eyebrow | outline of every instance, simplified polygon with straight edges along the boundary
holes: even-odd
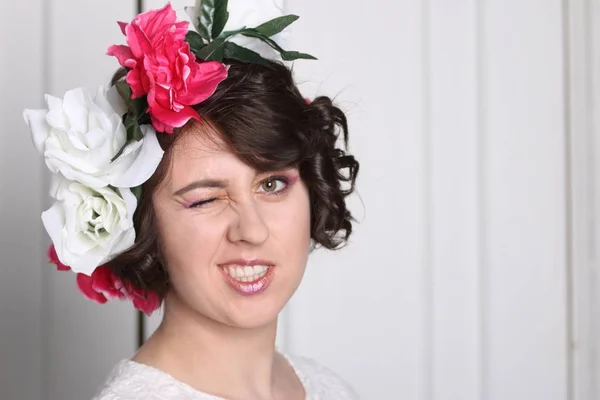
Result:
[[[175,196],[179,196],[187,192],[195,189],[204,188],[224,188],[228,186],[228,180],[205,179],[201,180],[195,181],[176,191],[173,195]]]

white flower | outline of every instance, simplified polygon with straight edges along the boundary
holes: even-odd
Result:
[[[286,15],[284,14],[282,0],[229,0],[228,5],[229,17],[224,29],[224,31],[231,31],[240,29],[244,27],[253,28],[272,19]],[[241,35],[236,35],[230,40],[237,44],[257,52],[267,59],[280,59],[279,53],[274,50],[268,45],[257,39],[248,37]],[[285,30],[271,38],[287,51],[286,42],[289,35]],[[193,18],[195,7],[186,7],[186,11],[191,18]]]
[[[55,247],[59,260],[75,272],[91,275],[95,268],[105,263],[114,256],[132,246],[135,240],[135,230],[133,224],[133,214],[137,205],[137,201],[131,190],[122,188],[114,190],[109,187],[92,189],[77,182],[67,180],[59,175],[53,175],[51,192],[56,201],[53,206],[42,214],[42,221]]]
[[[107,92],[101,87],[94,98],[84,89],[80,88],[68,91],[62,99],[46,95],[47,110],[24,110],[24,118],[30,127],[34,143],[38,151],[44,155],[47,167],[53,172],[62,174],[67,179],[80,182],[86,186],[96,188],[107,186],[131,188],[142,184],[153,174],[163,156],[163,152],[158,143],[154,129],[148,125],[141,126],[144,136],[141,141],[135,141],[128,145],[123,153],[114,162],[110,162],[127,141],[127,133],[120,116],[125,113],[125,109],[115,111],[107,96],[111,96],[112,104],[118,106],[120,99],[114,87]]]

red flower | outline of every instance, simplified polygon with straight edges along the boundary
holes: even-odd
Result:
[[[172,133],[174,127],[181,127],[192,118],[199,120],[199,115],[191,106],[202,102],[212,95],[220,82],[227,78],[227,67],[216,61],[198,63],[185,39],[188,29],[188,22],[176,22],[176,14],[169,3],[161,9],[149,11],[138,15],[130,24],[119,23],[128,45],[114,45],[109,47],[107,54],[116,57],[121,65],[129,69],[126,79],[132,90],[132,98],[147,96],[152,125],[159,131]]]
[[[55,264],[58,270],[61,271],[68,271],[72,269],[70,267],[65,265],[59,260],[54,244],[51,244],[49,247],[47,252],[48,262],[52,264]]]
[[[102,292],[98,292],[93,289],[94,283],[93,278],[87,275],[78,272],[76,279],[77,285],[81,292],[88,298],[100,304],[105,304],[108,300]],[[102,267],[98,267],[96,270],[100,269]]]
[[[160,307],[160,300],[155,292],[145,292],[128,283],[125,286],[122,281],[112,273],[112,269],[105,265],[95,269],[91,276],[79,273],[76,278],[79,289],[86,297],[101,304],[106,303],[109,299],[118,298],[122,300],[128,300],[132,301],[135,308],[149,315]]]

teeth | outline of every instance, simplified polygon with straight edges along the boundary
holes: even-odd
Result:
[[[225,269],[228,274],[233,278],[238,280],[242,282],[252,282],[259,279],[265,275],[269,268],[269,267],[261,265],[256,265],[254,266],[230,266]]]

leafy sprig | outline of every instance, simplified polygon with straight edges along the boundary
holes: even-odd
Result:
[[[292,61],[300,59],[308,59],[317,60],[314,56],[296,51],[284,50],[272,37],[280,33],[300,18],[295,15],[285,15],[270,20],[255,27],[244,27],[231,31],[223,31],[229,18],[228,5],[228,0],[196,0],[193,9],[186,8],[192,19],[195,30],[189,30],[186,36],[186,41],[197,58],[203,61],[216,61],[221,62],[225,59],[231,59],[246,63],[257,64],[270,67],[269,61],[253,50],[241,46],[230,40],[234,37],[240,35],[261,41],[279,53],[283,61]],[[147,96],[131,99],[132,90],[125,80],[120,80],[115,83],[117,91],[127,107],[127,113],[123,115],[123,123],[127,132],[127,141],[111,161],[114,162],[123,152],[128,145],[135,141],[139,141],[144,137],[140,126],[151,123],[148,112]],[[139,201],[141,190],[140,186],[131,189]]]
[[[127,135],[126,142],[111,160],[113,163],[124,152],[125,148],[135,141],[139,141],[143,139],[143,133],[141,129],[141,125],[150,123],[149,116],[147,112],[148,107],[147,96],[131,99],[132,91],[128,83],[124,80],[115,82],[115,86],[119,95],[124,102],[128,111],[122,117],[122,121],[126,129]],[[140,186],[130,188],[138,201],[140,200],[142,187]]]
[[[234,31],[223,31],[229,17],[227,9],[228,0],[196,0],[194,10],[186,10],[192,15],[192,23],[195,29],[188,32],[186,39],[193,53],[200,59],[206,61],[217,61],[222,62],[224,58],[232,59],[243,62],[270,66],[269,62],[258,53],[235,43],[229,40],[238,35],[249,37],[262,41],[278,52],[284,61],[293,61],[299,59],[316,59],[314,56],[296,51],[289,51],[284,49],[273,40],[272,36],[280,33],[300,17],[293,15],[280,16],[253,28],[244,27]]]

